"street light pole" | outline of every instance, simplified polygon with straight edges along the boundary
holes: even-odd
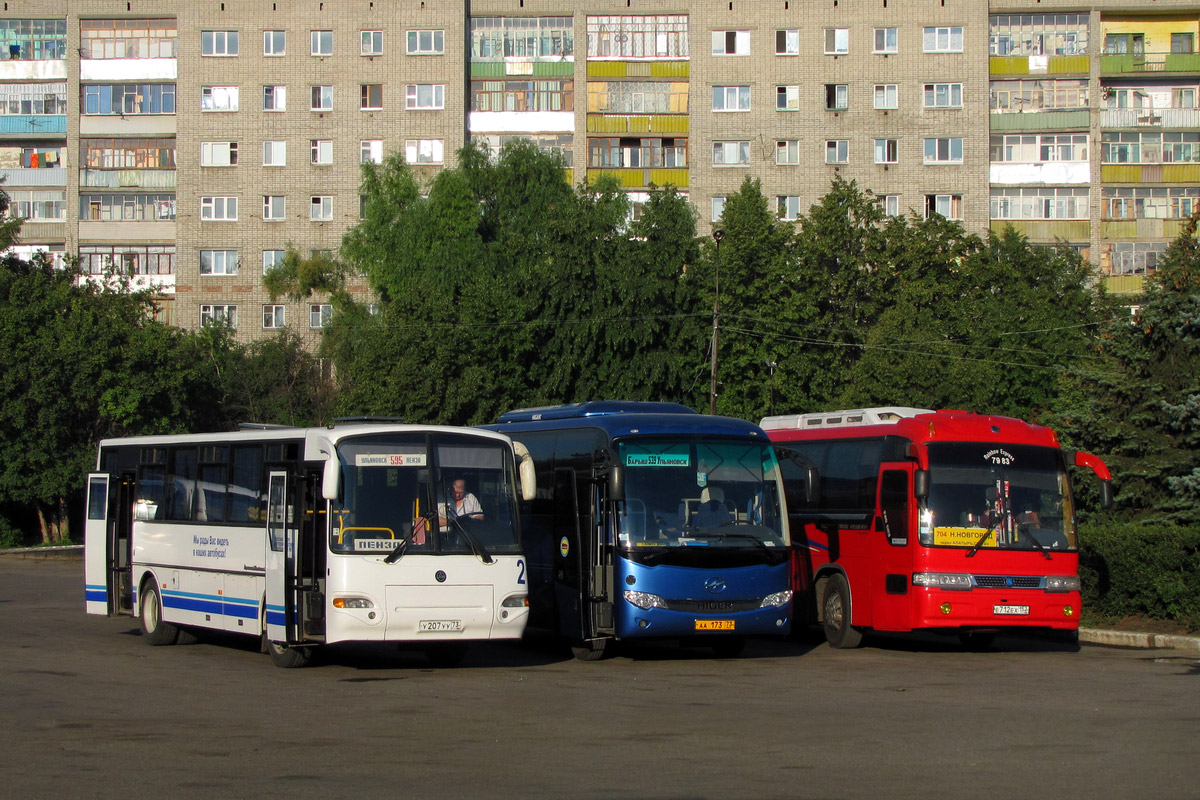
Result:
[[[722,228],[712,230],[712,236],[715,242],[716,249],[715,266],[714,301],[712,328],[710,400],[709,415],[715,415],[718,386],[718,355],[719,315],[720,311],[719,300],[720,245],[725,233]]]

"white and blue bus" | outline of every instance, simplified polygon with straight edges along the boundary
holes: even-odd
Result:
[[[507,433],[526,445],[537,468],[537,496],[522,504],[522,538],[529,565],[531,625],[547,628],[570,641],[577,659],[599,659],[613,641],[647,638],[675,638],[711,646],[720,655],[738,655],[748,636],[788,634],[791,621],[792,557],[787,518],[781,507],[782,485],[775,454],[765,433],[751,422],[704,415],[678,404],[606,401],[510,411],[486,428]]]
[[[318,646],[343,642],[399,642],[425,648],[435,662],[451,663],[461,657],[468,640],[520,639],[528,618],[527,567],[519,542],[518,494],[533,496],[534,469],[526,451],[506,436],[476,429],[409,425],[373,420],[348,420],[323,428],[247,426],[236,432],[109,439],[100,442],[96,472],[88,476],[85,563],[87,613],[139,617],[144,638],[151,645],[174,644],[200,628],[258,635],[276,665],[303,666]],[[455,497],[470,496],[470,514]]]

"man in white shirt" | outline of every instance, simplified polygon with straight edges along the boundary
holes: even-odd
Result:
[[[450,518],[466,517],[471,519],[480,520],[484,518],[482,506],[474,495],[466,491],[465,480],[460,478],[452,481],[452,496],[449,502],[438,504],[439,524],[445,526]]]

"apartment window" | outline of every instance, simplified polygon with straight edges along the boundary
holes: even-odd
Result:
[[[310,145],[311,163],[315,165],[328,165],[333,163],[333,140],[310,140]]]
[[[825,162],[828,164],[843,164],[848,163],[848,150],[849,144],[848,140],[827,140],[825,143]]]
[[[958,53],[963,51],[963,27],[953,26],[955,27],[925,27],[923,33],[923,51],[927,53]]]
[[[444,32],[440,30],[412,30],[407,32],[407,42],[406,51],[408,55],[439,55],[444,53]]]
[[[898,159],[898,140],[894,139],[874,139],[874,163],[879,164],[890,164],[897,163]]]
[[[175,193],[153,194],[132,194],[104,193],[100,194],[81,194],[79,200],[80,219],[94,221],[169,221],[176,219],[176,197]],[[17,215],[27,219],[31,216],[22,205],[28,193],[10,190],[10,200]]]
[[[312,196],[310,202],[310,220],[315,221],[329,221],[333,219],[333,196]]]
[[[411,164],[426,163],[444,163],[444,150],[443,141],[439,139],[421,139],[419,140],[406,140],[405,151],[406,162]]]
[[[1154,273],[1158,263],[1162,259],[1170,243],[1163,241],[1159,242],[1117,242],[1105,245],[1109,259],[1108,270],[1109,274],[1118,275]]]
[[[202,327],[217,324],[223,324],[233,329],[237,329],[237,306],[229,304],[212,305],[204,304],[200,306],[200,323]]]
[[[741,166],[750,164],[750,141],[719,141],[713,143],[713,166]]]
[[[896,217],[901,216],[900,203],[900,196],[892,194],[878,196],[878,198],[881,208],[886,215]]]
[[[894,27],[874,28],[874,37],[873,52],[880,54],[890,54],[898,52],[898,28]]]
[[[749,111],[751,98],[749,85],[745,86],[714,86],[712,93],[714,111],[732,111],[736,112]]]
[[[609,59],[683,59],[689,56],[688,15],[641,15],[601,16],[587,16],[587,57]]]
[[[64,60],[67,52],[67,23],[65,19],[8,19],[0,21],[0,54],[8,54],[8,60],[18,59],[23,61]]]
[[[799,55],[799,29],[790,29],[788,30],[777,30],[775,49],[776,55]]]
[[[281,167],[286,165],[286,141],[280,140],[269,140],[263,142],[263,166]]]
[[[687,140],[683,138],[673,139],[628,137],[629,138],[604,138],[594,137],[588,139],[589,149],[589,167],[598,168],[683,168],[687,166]]]
[[[992,111],[1000,113],[1057,110],[1088,109],[1088,81],[1084,79],[1033,79],[1021,80],[991,81],[990,86],[990,106]],[[1110,92],[1108,98],[1113,99]]]
[[[333,32],[330,30],[312,30],[310,34],[311,47],[310,51],[312,56],[330,56],[333,52]]]
[[[332,110],[333,106],[333,86],[311,86],[311,103],[310,108],[314,111],[325,111]]]
[[[263,217],[264,221],[284,221],[286,218],[286,200],[285,196],[263,196]]]
[[[445,86],[440,84],[408,84],[406,88],[406,109],[410,110],[431,109],[444,109],[444,94]]]
[[[333,310],[331,304],[310,304],[310,328],[318,329],[327,327],[332,321]]]
[[[1014,134],[1012,135],[992,135],[990,142],[990,158],[993,163],[1009,162],[1028,163],[1066,161],[1087,161],[1089,156],[1089,134]]]
[[[1172,107],[1177,108],[1186,108],[1193,109],[1197,107],[1197,90],[1194,88],[1176,88],[1172,94]]]
[[[111,139],[107,138],[88,138],[80,140],[81,162],[84,167],[90,169],[114,170],[129,169],[155,169],[172,170],[176,169],[175,156],[175,138],[158,138],[154,139],[136,138]],[[33,165],[23,158],[23,165],[28,167]]]
[[[848,85],[842,84],[825,84],[825,110],[844,110],[848,109]]]
[[[554,133],[546,134],[527,133],[523,134],[474,134],[471,141],[481,143],[487,147],[489,155],[494,158],[499,156],[500,151],[504,145],[511,141],[518,139],[531,142],[538,147],[540,152],[562,157],[565,166],[569,168],[573,165],[573,151],[574,135],[570,133]]]
[[[874,109],[890,110],[898,108],[898,84],[878,84],[874,86]]]
[[[237,164],[237,158],[238,146],[237,142],[201,142],[201,166],[212,167],[233,166]]]
[[[750,55],[750,31],[712,31],[712,55],[717,56],[736,56]]]
[[[1190,54],[1194,52],[1194,34],[1189,32],[1171,33],[1171,48],[1170,52],[1173,54]]]
[[[383,157],[382,149],[383,145],[382,140],[362,140],[360,143],[360,163],[368,163],[381,164]]]
[[[360,54],[364,56],[371,56],[382,55],[383,51],[383,31],[360,31]]]
[[[238,271],[238,259],[236,250],[200,250],[200,275],[236,275]]]
[[[88,84],[83,87],[83,115],[113,115],[172,114],[176,113],[176,84]]]
[[[782,165],[794,165],[800,163],[800,144],[799,140],[785,140],[776,142],[776,163]]]
[[[953,194],[927,194],[925,198],[925,214],[926,218],[936,214],[951,220],[961,220],[962,196]]]
[[[924,84],[924,107],[929,108],[962,108],[962,83],[934,83],[932,84]]]
[[[238,110],[239,92],[238,86],[209,86],[202,88],[202,111],[210,112],[233,112]]]
[[[268,330],[283,329],[286,325],[286,307],[283,305],[263,305],[263,328]]]
[[[1164,132],[1102,132],[1102,164],[1163,164],[1200,162],[1200,132],[1190,131]]]
[[[711,220],[714,222],[718,222],[722,217],[727,199],[727,196],[713,196],[711,202]]]
[[[1102,187],[1102,214],[1104,219],[1184,219],[1192,215],[1200,204],[1200,187]]]
[[[202,43],[202,56],[238,56],[238,31],[202,31],[201,35]]]
[[[849,28],[826,28],[824,31],[824,53],[834,55],[849,54]]]
[[[776,196],[778,218],[788,221],[794,221],[798,219],[800,215],[800,196]]]
[[[236,221],[238,198],[234,196],[201,196],[201,219],[207,221]]]
[[[1016,187],[1012,188],[992,188],[990,200],[991,219],[1028,220],[1056,219],[1065,220],[1081,220],[1089,218],[1089,190],[1085,187]]]
[[[81,245],[79,254],[81,270],[86,274],[104,274],[111,271],[117,271],[129,275],[174,275],[175,246],[171,245],[146,246],[126,245],[111,246]]]
[[[924,138],[924,164],[955,164],[962,163],[962,138]]]
[[[363,84],[360,88],[360,110],[378,110],[383,108],[383,84]]]
[[[55,115],[67,113],[66,82],[57,83],[17,84],[9,83],[0,85],[0,115],[16,114],[27,115]]]
[[[285,56],[286,32],[281,30],[268,30],[263,32],[263,56]]]
[[[265,273],[282,263],[286,253],[286,250],[262,250],[263,259],[262,257],[263,272]]]
[[[587,81],[588,111],[595,113],[626,114],[686,114],[688,110],[688,82],[647,81]],[[570,94],[573,82],[565,82],[563,103],[555,107],[536,109],[541,110],[572,110]],[[473,110],[485,110],[476,106],[476,102],[473,96]],[[504,110],[521,110],[520,105],[515,109],[507,106]],[[555,102],[556,98],[551,94],[550,101]],[[506,87],[506,93],[511,93],[511,89]]]
[[[85,59],[122,59],[177,58],[177,26],[174,19],[146,19],[110,18],[106,19],[80,19],[80,56]]]
[[[15,190],[8,190],[10,205],[9,214],[28,220],[37,221],[61,221],[66,219],[66,191],[37,191]]]
[[[800,106],[800,89],[799,85],[781,85],[777,87],[777,98],[776,109],[782,111],[790,111],[799,110]]]
[[[994,15],[989,18],[989,49],[992,56],[1069,55],[1082,54],[1088,52],[1088,39],[1089,17],[1088,13],[1054,14],[1030,14]]]
[[[286,86],[280,85],[267,85],[263,87],[263,110],[271,112],[281,112],[286,110]]]

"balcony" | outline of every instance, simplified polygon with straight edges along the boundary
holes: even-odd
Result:
[[[20,187],[66,187],[66,169],[59,167],[54,168],[0,168],[0,180],[5,188]]]
[[[80,59],[80,80],[102,82],[159,81],[173,81],[178,78],[177,58],[119,58],[115,59]]]
[[[586,131],[591,134],[687,134],[689,130],[689,117],[685,115],[612,115],[588,114],[586,121]]]
[[[38,59],[34,60],[8,60],[0,61],[0,82],[23,81],[65,80],[67,76],[66,62],[62,59]]]
[[[176,239],[176,222],[172,220],[160,221],[100,221],[82,220],[79,224],[79,237],[81,241],[89,242],[144,243],[159,243],[174,244]]]
[[[56,138],[65,137],[67,129],[66,115],[38,115],[14,114],[12,115],[0,115],[0,135],[9,134],[14,134],[26,137],[37,137],[52,136]]]
[[[155,189],[174,189],[178,183],[176,170],[154,169],[101,170],[93,169],[82,169],[80,173],[80,188],[106,188],[111,189],[132,188]]]
[[[1200,128],[1200,109],[1190,108],[1115,108],[1117,109],[1101,109],[1101,127],[1105,129],[1126,129],[1149,128],[1178,129],[1193,129]]]
[[[1136,295],[1144,293],[1145,275],[1108,275],[1103,278],[1104,286],[1109,294],[1118,295]]]
[[[587,179],[589,184],[593,184],[598,178],[604,175],[615,177],[624,189],[646,187],[653,185],[661,187],[669,185],[679,188],[686,188],[689,184],[689,174],[688,169],[649,169],[635,168],[631,169],[609,168],[587,169]]]
[[[1088,54],[1075,54],[1073,55],[1033,55],[1011,56],[991,56],[989,64],[990,76],[1051,75],[1088,74],[1090,69]]]
[[[1101,56],[1101,75],[1149,73],[1191,73],[1200,74],[1200,53],[1145,52],[1144,53],[1106,54]]]
[[[1009,225],[1015,230],[1034,242],[1053,242],[1058,240],[1075,241],[1086,241],[1090,239],[1091,224],[1089,220],[1025,220],[993,219],[990,223],[991,230],[1001,236]]]
[[[1090,165],[1088,161],[1070,162],[1058,162],[1014,163],[992,163],[990,167],[990,183],[1006,185],[1087,185],[1090,181]]]
[[[1088,130],[1090,120],[1090,113],[1086,108],[1076,110],[1059,110],[1012,112],[992,112],[990,116],[990,127],[992,132],[1025,132]]]

